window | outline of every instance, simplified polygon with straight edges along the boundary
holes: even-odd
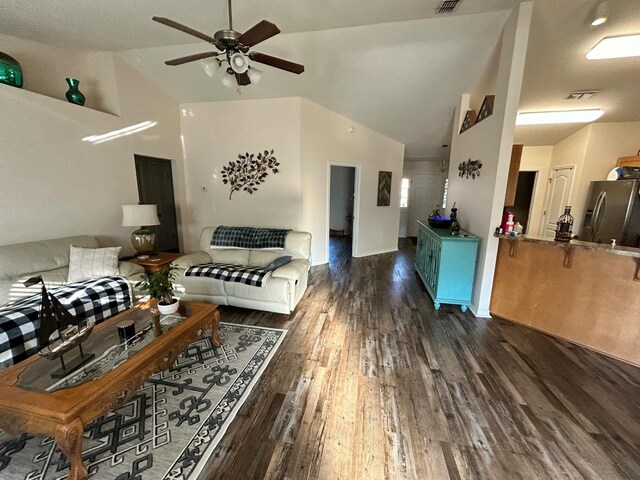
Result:
[[[400,208],[404,208],[408,207],[409,193],[409,186],[410,182],[408,178],[403,178],[401,182],[401,187],[400,194],[401,192],[400,204]]]
[[[443,192],[442,207],[444,213],[444,209],[446,209],[447,200],[448,190],[448,178],[446,178],[444,182],[444,188]]]

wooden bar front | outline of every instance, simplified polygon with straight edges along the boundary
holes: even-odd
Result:
[[[529,242],[525,240],[500,239],[490,310],[493,315],[540,330],[640,366],[640,281],[634,280],[638,278],[639,258],[632,256],[626,256],[551,242]]]

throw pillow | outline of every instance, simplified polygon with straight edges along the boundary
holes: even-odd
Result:
[[[70,245],[70,258],[68,280],[70,282],[75,282],[102,277],[111,276],[117,276],[120,274],[118,257],[122,247],[90,248],[83,248]]]
[[[291,256],[282,256],[274,260],[264,267],[264,270],[268,272],[273,271],[282,266],[290,262],[292,258]]]

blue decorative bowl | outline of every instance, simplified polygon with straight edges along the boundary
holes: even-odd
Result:
[[[436,228],[448,229],[453,224],[454,220],[450,218],[440,217],[435,217],[429,216],[428,219],[428,223],[431,227]]]

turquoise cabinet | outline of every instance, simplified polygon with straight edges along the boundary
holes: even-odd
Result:
[[[478,245],[479,238],[460,230],[460,236],[452,236],[448,229],[434,229],[418,221],[418,235],[415,267],[418,273],[434,301],[435,310],[439,309],[442,303],[461,305],[462,312],[466,311],[471,300],[476,264]]]

